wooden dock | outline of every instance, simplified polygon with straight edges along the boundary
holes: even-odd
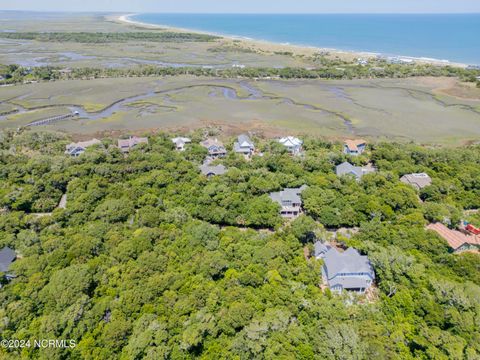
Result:
[[[25,127],[29,127],[40,126],[46,125],[65,120],[79,116],[78,115],[78,113],[69,113],[71,114],[60,115],[40,120],[35,121],[25,125]]]

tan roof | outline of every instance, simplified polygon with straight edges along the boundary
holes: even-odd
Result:
[[[99,144],[101,144],[101,141],[95,138],[87,141],[72,143],[66,146],[67,149],[74,147],[78,147],[87,148],[87,147]]]
[[[345,143],[349,150],[356,151],[358,150],[358,146],[365,144],[366,144],[366,141],[362,139],[357,139],[355,140],[346,140]]]
[[[128,138],[130,139],[119,139],[118,142],[118,147],[123,148],[130,148],[135,146],[141,143],[147,143],[148,145],[148,138],[137,137],[135,136],[133,137]]]
[[[427,226],[427,230],[433,230],[448,242],[449,246],[453,249],[457,249],[464,244],[470,244],[480,246],[480,237],[473,235],[467,235],[459,231],[450,229],[441,223],[432,223]]]
[[[432,184],[432,180],[427,174],[423,173],[414,173],[412,174],[405,174],[405,175],[401,177],[400,181],[408,185],[412,185],[417,187],[421,189]]]
[[[206,141],[201,142],[201,145],[207,148],[209,148],[211,146],[219,146],[224,147],[224,144],[216,138],[214,139],[208,138],[210,139],[204,140]]]
[[[200,143],[202,146],[208,149],[209,154],[214,156],[217,155],[222,155],[226,154],[226,150],[222,142],[217,139],[208,139]]]

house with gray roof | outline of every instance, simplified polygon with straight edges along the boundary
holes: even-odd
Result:
[[[280,215],[285,218],[295,218],[299,216],[302,212],[302,204],[301,193],[306,189],[306,185],[301,186],[303,187],[297,188],[287,188],[282,191],[278,192],[274,192],[269,195],[273,202],[277,202],[281,206]]]
[[[10,280],[15,276],[9,272],[10,270],[10,265],[15,261],[17,256],[16,255],[15,251],[8,247],[4,247],[0,252],[0,273],[3,273],[5,277],[8,280]],[[0,286],[1,288],[1,283]]]
[[[213,166],[208,163],[205,163],[199,167],[202,174],[210,178],[210,177],[224,174],[228,171],[227,170],[225,166],[220,164],[220,165]]]
[[[237,140],[234,144],[234,152],[242,154],[246,156],[251,156],[255,150],[255,147],[249,136],[245,134],[243,134],[238,136]]]
[[[322,258],[324,262],[322,269],[322,276],[324,283],[328,284],[329,288],[333,291],[340,293],[344,290],[360,293],[364,293],[373,283],[375,279],[375,274],[372,266],[367,256],[362,256],[355,248],[348,248],[345,252],[340,252],[332,246],[328,251],[323,254]]]
[[[314,243],[314,256],[317,260],[319,259],[323,259],[325,255],[331,248],[330,244],[319,241],[318,241]]]
[[[376,172],[375,168],[371,166],[365,166],[363,167],[351,165],[348,161],[336,166],[336,172],[337,176],[341,177],[342,176],[354,176],[358,182],[365,174]]]
[[[222,157],[226,156],[227,152],[223,143],[217,139],[216,138],[214,139],[208,139],[202,142],[201,141],[201,145],[207,149],[209,157],[213,159]]]
[[[400,178],[401,182],[414,187],[418,190],[420,190],[432,184],[432,180],[428,174],[424,173],[413,173],[411,174],[406,174]]]

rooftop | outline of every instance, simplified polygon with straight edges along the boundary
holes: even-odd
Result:
[[[414,173],[410,174],[405,174],[405,175],[401,177],[400,181],[404,183],[409,185],[413,185],[421,189],[427,186],[431,185],[432,180],[428,174],[424,173]]]
[[[201,141],[201,145],[207,148],[210,148],[211,146],[224,147],[224,146],[223,142],[219,141],[216,137],[215,139],[210,138],[208,139],[207,139],[202,142]]]
[[[439,235],[446,240],[450,247],[455,250],[465,244],[468,244],[480,246],[480,237],[477,235],[468,235],[463,233],[459,231],[450,229],[441,223],[437,222],[438,223],[433,223],[428,225],[426,229],[434,231]]]
[[[192,142],[190,138],[182,137],[177,137],[172,139],[172,142],[176,144],[184,144]]]
[[[82,148],[84,149],[91,146],[98,145],[102,144],[103,143],[99,140],[95,138],[90,140],[81,142],[73,142],[67,145],[66,146],[66,153],[72,151],[77,148]]]
[[[127,139],[119,139],[118,142],[118,146],[121,148],[130,148],[142,143],[147,143],[148,145],[148,138],[144,137],[138,137],[134,136]]]
[[[328,279],[334,278],[337,274],[348,273],[369,273],[373,274],[373,269],[367,256],[362,256],[356,249],[352,248],[348,248],[345,252],[341,253],[336,248],[331,248],[325,255],[324,260],[325,266],[327,270],[328,274]]]
[[[324,243],[320,241],[318,241],[314,243],[314,256],[318,258],[319,257],[323,257],[323,256],[331,247],[328,243]]]
[[[302,140],[292,136],[289,136],[279,139],[279,142],[285,146],[300,146],[303,144]]]
[[[8,247],[4,247],[0,252],[0,272],[7,273],[11,264],[16,258],[16,254],[14,250],[13,250]]]
[[[248,135],[244,134],[240,134],[237,139],[239,144],[243,147],[248,146],[253,146],[253,143]]]
[[[281,206],[283,202],[288,201],[293,203],[297,203],[297,204],[302,202],[300,195],[306,187],[306,185],[301,186],[303,187],[297,188],[287,188],[279,192],[273,192],[269,195],[272,200],[279,203]]]
[[[358,146],[365,145],[366,145],[366,141],[362,139],[358,139],[354,140],[347,140],[345,141],[345,145],[347,146],[350,151],[358,151]]]
[[[238,136],[237,140],[238,141],[234,143],[234,150],[235,152],[248,153],[252,152],[255,148],[253,143],[249,137],[248,135],[243,134]]]
[[[227,171],[226,167],[223,165],[219,165],[213,166],[208,164],[204,164],[200,166],[200,170],[202,174],[206,176],[213,175],[222,175],[226,173]]]
[[[368,173],[372,173],[376,171],[375,167],[370,166],[366,166],[362,167],[353,165],[348,162],[345,162],[341,164],[336,166],[336,172],[337,176],[349,175],[353,175],[358,179],[359,179],[364,175]]]
[[[367,282],[367,279],[363,277],[349,276],[338,276],[333,279],[329,281],[329,285],[332,289],[333,288],[338,285],[340,285],[345,289],[358,289],[362,288],[364,289],[369,287],[370,286]]]

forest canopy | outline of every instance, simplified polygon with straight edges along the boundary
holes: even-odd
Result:
[[[157,32],[151,32],[0,32],[0,37],[10,39],[32,40],[44,42],[67,42],[90,43],[107,43],[133,41],[158,42],[205,42],[212,41],[220,37],[205,34],[182,32],[163,31]]]
[[[20,134],[0,133],[0,234],[0,247],[9,246],[20,255],[11,267],[16,277],[0,289],[0,333],[2,339],[75,339],[75,348],[23,349],[0,348],[1,359],[35,358],[64,359],[450,359],[478,359],[480,355],[480,256],[474,253],[452,254],[446,242],[424,226],[437,220],[453,227],[467,214],[476,221],[475,210],[480,208],[480,147],[476,145],[455,148],[425,147],[413,144],[372,143],[363,155],[351,159],[342,152],[342,144],[306,136],[303,156],[292,157],[273,140],[253,137],[263,155],[247,160],[231,151],[220,162],[228,168],[227,174],[207,179],[197,170],[207,152],[199,144],[201,132],[191,134],[193,141],[184,152],[175,152],[170,134],[162,133],[148,137],[150,141],[124,156],[116,146],[116,139],[104,137],[102,146],[92,147],[75,159],[63,153],[71,139],[59,133],[26,131]],[[336,295],[320,289],[322,262],[305,258],[305,249],[312,249],[314,240],[333,237],[336,230],[336,242],[354,247],[370,258],[376,273],[376,298],[372,301],[349,294]],[[308,184],[302,196],[306,213],[291,223],[279,217],[279,206],[268,198],[269,192]],[[335,176],[335,166],[347,160],[358,165],[372,164],[379,170],[360,179]],[[433,179],[431,185],[419,191],[398,181],[403,174],[425,172]],[[62,194],[68,195],[66,208],[57,207]],[[353,230],[348,237],[340,228]],[[226,139],[228,151],[234,139]]]

